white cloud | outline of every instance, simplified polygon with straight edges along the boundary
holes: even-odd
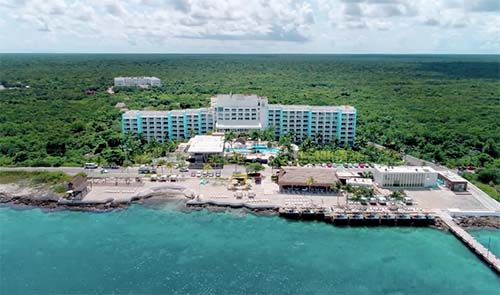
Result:
[[[123,47],[161,51],[173,51],[180,50],[195,51],[202,50],[219,52],[218,50],[269,51],[304,51],[334,52],[338,50],[354,52],[364,50],[373,52],[411,49],[411,43],[403,47],[399,42],[413,42],[406,36],[413,36],[415,50],[429,50],[421,45],[422,40],[439,37],[440,41],[427,42],[426,46],[446,44],[446,40],[454,40],[451,44],[459,44],[459,38],[453,34],[474,34],[474,43],[480,41],[484,48],[497,43],[499,31],[491,25],[500,23],[499,0],[469,0],[459,1],[437,0],[222,0],[0,0],[0,29],[16,40],[22,31],[24,35],[39,41],[49,34],[53,44],[61,43],[66,48],[74,43],[95,44],[95,40],[101,40],[98,46],[107,46],[111,49]],[[0,51],[10,47],[0,43]],[[463,35],[464,40],[473,39]],[[11,44],[25,44],[20,41]]]

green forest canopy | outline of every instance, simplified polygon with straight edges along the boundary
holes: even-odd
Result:
[[[495,169],[499,167],[500,133],[500,56],[450,55],[446,56],[374,55],[163,55],[71,54],[1,54],[0,59],[0,84],[14,89],[0,90],[0,165],[26,165],[37,166],[78,165],[103,156],[107,159],[123,159],[122,140],[119,109],[114,107],[117,102],[124,102],[129,109],[153,108],[158,109],[174,109],[207,106],[211,95],[218,93],[253,93],[267,96],[271,103],[325,105],[351,104],[358,109],[358,136],[419,157],[452,166],[484,166]],[[164,87],[149,90],[123,89],[112,95],[106,92],[116,76],[138,76],[143,75],[160,77]],[[86,95],[85,90],[96,90],[95,95]]]

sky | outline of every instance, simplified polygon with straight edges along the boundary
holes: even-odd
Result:
[[[0,0],[0,52],[94,53],[352,53],[356,54],[369,53],[406,54],[417,53],[440,54],[500,54],[500,0],[258,0]]]

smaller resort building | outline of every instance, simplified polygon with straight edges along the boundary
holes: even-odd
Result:
[[[466,191],[467,189],[467,180],[460,176],[454,173],[446,171],[440,171],[438,175],[438,179],[443,182],[446,187],[452,191],[461,192]]]
[[[426,166],[419,167],[415,166],[382,166],[376,165],[373,170],[374,182],[378,184],[379,186],[389,188],[430,188],[436,186],[437,182],[437,173],[433,168]]]
[[[66,197],[69,199],[81,199],[87,195],[88,191],[88,184],[87,177],[80,175],[78,175],[66,183],[66,190],[67,188]]]
[[[354,187],[363,187],[370,188],[373,186],[373,182],[372,179],[368,178],[363,178],[357,177],[359,178],[350,178],[346,180],[346,184],[351,186]]]
[[[283,193],[292,193],[296,192],[313,193],[333,193],[337,191],[333,188],[338,181],[338,179],[335,173],[334,169],[322,168],[292,167],[284,167],[277,173],[277,183],[279,187],[279,191]]]
[[[190,139],[186,147],[186,151],[189,156],[188,161],[190,162],[189,167],[197,169],[202,168],[204,164],[210,162],[212,156],[218,156],[223,157],[224,153],[224,136],[204,135],[196,135]],[[224,165],[215,163],[211,163],[212,168],[220,168]]]
[[[161,81],[159,78],[155,77],[115,77],[114,80],[114,86],[119,87],[160,87],[161,85]]]

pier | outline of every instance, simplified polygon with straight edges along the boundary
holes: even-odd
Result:
[[[466,231],[464,229],[454,222],[451,216],[444,212],[440,212],[439,215],[440,219],[447,225],[451,233],[452,233],[479,257],[484,262],[490,267],[498,274],[500,275],[500,260],[489,250],[480,243]]]

